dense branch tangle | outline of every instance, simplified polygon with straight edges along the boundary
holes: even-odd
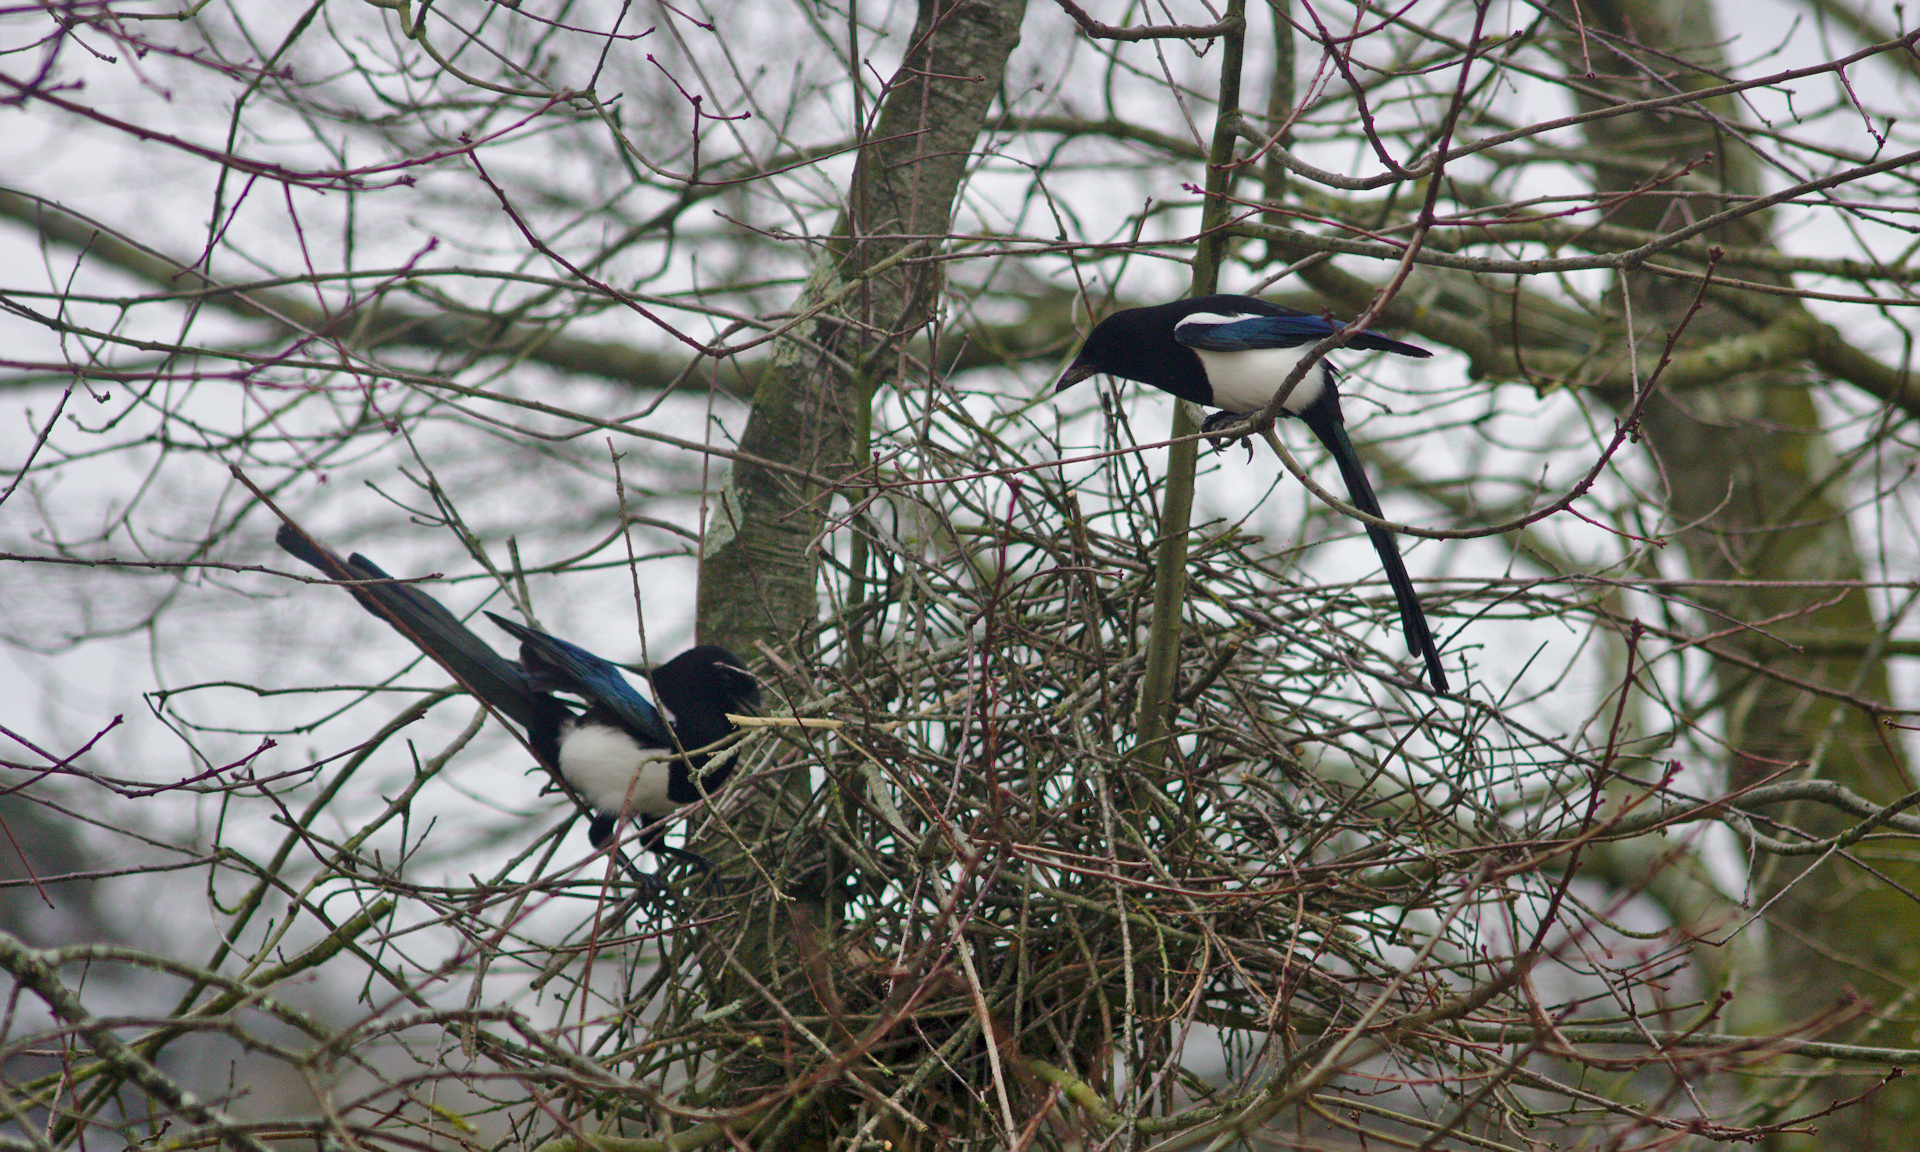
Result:
[[[1906,702],[1879,662],[1911,653],[1910,375],[1911,91],[1880,88],[1912,34],[1856,34],[1811,63],[1741,41],[1733,66],[1692,54],[1722,36],[1622,32],[1614,5],[1517,8],[1475,40],[1471,10],[1437,3],[1389,12],[1293,3],[1225,22],[1199,4],[1134,15],[1035,5],[1007,69],[895,64],[934,41],[868,6],[342,8],[188,13],[189,44],[105,5],[31,16],[55,51],[8,91],[31,116],[100,96],[103,118],[37,120],[189,188],[151,214],[93,198],[50,161],[0,211],[40,248],[7,281],[8,395],[32,413],[6,489],[5,560],[37,583],[7,634],[54,717],[101,705],[89,646],[135,634],[152,717],[74,719],[70,740],[19,731],[0,816],[57,910],[10,913],[0,959],[22,991],[0,1038],[0,1105],[35,1151],[103,1141],[252,1144],[296,1134],[367,1147],[672,1134],[685,1147],[1113,1147],[1360,1138],[1471,1147],[1752,1139],[1801,1125],[1908,1062],[1898,970],[1861,964],[1871,1006],[1827,988],[1775,1014],[1756,1013],[1760,902],[1713,882],[1741,867],[1897,894],[1917,829],[1909,783],[1821,775],[1879,740],[1895,764]],[[723,465],[764,469],[792,585],[771,609],[764,564],[738,564],[699,626],[738,629],[781,701],[736,747],[734,783],[690,818],[728,875],[640,909],[441,678],[309,605],[289,610],[233,464],[407,568],[463,610],[512,598],[628,645],[636,586],[656,654],[693,627],[693,556],[712,557]],[[1339,351],[1390,513],[1438,535],[1412,552],[1428,606],[1471,688],[1448,702],[1419,691],[1399,661],[1385,585],[1339,558],[1358,532],[1260,460],[1201,452],[1162,773],[1136,770],[1162,472],[1163,410],[1127,389],[1062,410],[1034,402],[1094,312],[1178,295],[1203,232],[1224,287],[1371,321],[1455,354],[1411,382]],[[1793,425],[1806,451],[1686,473],[1705,453],[1642,454],[1644,406],[1658,400],[1744,430],[1791,424],[1720,403],[1765,371],[1764,394],[1800,395],[1812,369],[1840,426]],[[1748,545],[1871,514],[1883,550],[1849,573],[1802,571]],[[76,944],[72,889],[194,925],[190,939]],[[148,74],[223,85],[219,132],[151,97]],[[848,420],[797,461],[786,430],[749,427],[784,404]],[[922,120],[919,82],[979,103],[980,133]],[[279,1108],[226,1072],[288,1069],[318,1100]],[[1226,32],[1247,35],[1242,108],[1215,107]],[[1494,544],[1466,539],[1565,494],[1573,511]],[[1670,546],[1761,506],[1682,572]],[[1770,744],[1742,726],[1778,716],[1814,735]],[[1754,502],[1752,476],[1788,478],[1791,499]],[[1832,627],[1827,607],[1871,598],[1873,611]]]

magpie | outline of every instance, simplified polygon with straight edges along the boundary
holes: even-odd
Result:
[[[1210,432],[1263,410],[1313,344],[1340,330],[1341,325],[1321,317],[1244,295],[1219,294],[1118,311],[1099,322],[1054,389],[1056,393],[1099,373],[1147,384],[1194,403],[1222,410],[1209,415],[1201,430]],[[1325,447],[1339,467],[1355,508],[1379,518],[1382,511],[1344,427],[1335,368],[1324,358],[1308,371],[1282,404],[1281,414],[1302,420]],[[1391,532],[1370,523],[1365,527],[1392,587],[1409,647],[1423,658],[1428,676],[1436,691],[1448,692],[1447,678],[1428,624]],[[1366,329],[1349,338],[1346,347],[1426,358],[1430,351]]]
[[[674,855],[711,868],[703,856],[664,844],[666,817],[721,785],[732,770],[730,758],[703,774],[709,755],[696,753],[737,730],[726,714],[756,714],[763,709],[758,683],[736,656],[715,645],[692,647],[649,673],[660,709],[635,690],[615,664],[563,640],[487,612],[493,621],[520,641],[521,662],[510,662],[472,632],[441,603],[411,584],[375,583],[346,589],[372,614],[383,619],[453,675],[460,684],[521,727],[542,766],[560,775],[593,809],[588,841],[596,848],[607,847],[623,814],[638,828],[641,847],[660,856]],[[336,580],[377,581],[394,579],[358,552],[345,559],[284,523],[275,539],[281,548]],[[556,691],[575,696],[586,706],[583,714],[553,695]]]
[[[763,709],[758,684],[735,655],[716,645],[701,645],[680,654],[648,674],[660,701],[658,708],[633,689],[616,665],[568,642],[487,611],[486,616],[521,642],[521,665],[536,689],[569,693],[588,705],[584,715],[567,714],[554,725],[530,729],[529,740],[595,808],[588,839],[598,848],[611,838],[621,813],[633,814],[647,849],[663,852],[661,820],[678,808],[698,801],[731,773],[731,758],[706,774],[707,754],[686,755],[718,742],[738,729],[725,714],[757,714]]]

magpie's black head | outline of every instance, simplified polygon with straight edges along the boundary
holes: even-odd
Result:
[[[1130,359],[1128,347],[1148,338],[1150,326],[1140,314],[1152,310],[1146,309],[1127,309],[1109,315],[1095,327],[1073,361],[1056,384],[1056,393],[1093,376],[1101,374],[1127,375],[1126,366]]]
[[[1179,300],[1156,306],[1125,309],[1110,314],[1097,324],[1070,366],[1056,384],[1056,393],[1092,376],[1106,374],[1147,384],[1202,405],[1213,401],[1200,358],[1175,338],[1175,327],[1182,319],[1200,312],[1222,315],[1285,315],[1293,311],[1249,296],[1219,294]]]
[[[764,706],[757,682],[741,660],[726,649],[711,644],[694,647],[652,670],[650,677],[660,703],[671,716],[674,727],[686,747],[698,747],[718,740],[734,730],[724,714],[759,715]]]

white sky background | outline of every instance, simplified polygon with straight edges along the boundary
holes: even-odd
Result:
[[[211,572],[188,579],[8,563],[0,606],[0,724],[62,754],[124,716],[85,762],[96,772],[158,784],[202,771],[142,699],[154,690],[227,682],[174,700],[187,718],[238,732],[195,739],[215,755],[244,756],[262,734],[325,715],[349,696],[271,696],[254,691],[379,683],[416,658],[410,646],[336,590],[261,575]],[[296,452],[244,463],[258,483],[291,479],[284,502],[320,538],[359,549],[397,575],[476,573],[447,533],[413,524],[387,497],[418,505],[422,457],[491,544],[513,534],[530,566],[570,555],[611,529],[612,485],[604,433],[547,448],[467,422],[431,424],[418,439],[360,437],[347,454],[300,474]],[[254,424],[281,396],[200,382],[182,407],[203,426],[164,425],[136,409],[111,434],[61,430],[56,443],[79,453],[128,444],[34,476],[0,510],[0,550],[45,555],[50,527],[88,556],[180,558],[238,506],[219,451],[160,453],[140,441],[163,434],[192,444]],[[1592,461],[1593,429],[1566,398],[1467,382],[1462,358],[1444,353],[1420,364],[1349,356],[1348,420],[1425,475],[1504,474],[1555,492]],[[683,102],[639,54],[654,52],[689,89],[700,80],[719,113],[755,109],[753,121],[710,123],[709,161],[747,141],[758,155],[841,135],[854,112],[843,86],[801,110],[783,98],[839,65],[788,50],[798,9],[773,3],[728,5],[721,19],[744,74],[651,6],[628,23],[660,27],[617,72],[630,127],[650,116],[686,118]],[[40,108],[0,110],[2,180],[182,254],[206,245],[211,167]],[[356,266],[460,266],[564,276],[509,229],[465,166],[434,169],[411,190],[361,198]],[[543,830],[562,815],[559,801],[538,795],[525,752],[492,730],[421,796],[414,826],[440,821],[416,872],[459,876],[515,849],[528,821]],[[1108,85],[1153,128],[1179,135],[1148,47],[1124,55],[1143,77],[1107,76],[1052,5],[1035,0],[1009,87],[1019,112],[1096,111]],[[232,92],[201,70],[159,57],[108,65],[66,46],[61,74],[86,83],[73,97],[113,115],[216,145],[226,136]],[[583,251],[597,246],[596,204],[620,201],[639,219],[659,196],[632,192],[624,169],[536,137],[483,152],[491,173],[548,185],[556,202],[578,204]],[[531,582],[543,625],[617,661],[642,658],[628,573],[614,567]],[[1243,520],[1278,547],[1296,536],[1307,498],[1265,453],[1209,455],[1195,519]],[[1505,698],[1547,678],[1525,666],[1546,643],[1539,668],[1563,663],[1582,641],[1582,628],[1458,621],[1437,622],[1449,648],[1471,652],[1475,693]],[[1164,168],[1048,177],[1086,240],[1121,239],[1144,200],[1179,201],[1200,172]],[[90,816],[185,844],[221,836],[259,849],[281,835],[267,810],[169,797],[113,805]],[[1760,0],[1721,7],[1744,76],[1811,64],[1835,54],[1796,7]],[[648,658],[660,661],[690,643],[695,567],[685,540],[645,528],[633,536],[637,551],[668,553],[642,569]],[[713,237],[676,248],[686,259],[657,276],[642,253],[605,273],[660,296],[742,276],[743,248],[727,244],[724,197],[692,209],[683,226]],[[699,529],[698,462],[625,440],[622,470],[643,514]],[[227,239],[274,271],[298,269],[287,197],[276,185],[231,180],[225,195],[248,198]],[[969,192],[969,225],[1050,239],[1052,214],[1023,195],[1020,143]],[[522,365],[509,378],[522,393],[577,411],[621,415],[647,402],[618,387]],[[1884,576],[1918,568],[1909,484],[1888,504],[1862,506],[1858,526]],[[844,156],[790,176],[784,213],[755,212],[761,223],[818,234],[850,162]],[[75,255],[0,226],[0,260],[8,287],[58,291],[74,275]],[[151,879],[125,907],[143,940],[205,923],[205,894]],[[57,401],[58,385],[0,391],[0,464],[15,470]],[[1781,242],[1790,252],[1905,251],[1907,237],[1836,234],[1831,215],[1782,216]],[[1403,543],[1415,572],[1481,575],[1506,568],[1505,541]],[[1023,374],[983,373],[958,382],[977,417],[1016,412],[1049,389],[1046,365]],[[213,559],[307,573],[272,545],[273,522],[257,510],[213,548]],[[75,315],[133,338],[178,339],[182,310],[89,305]],[[293,193],[304,236],[335,267],[345,196]],[[289,771],[308,750],[338,751],[367,723],[364,708],[263,756],[259,771]],[[1358,536],[1312,549],[1306,570],[1329,583],[1378,575],[1369,547]],[[52,362],[74,353],[28,318],[0,314],[0,345],[9,359]],[[306,127],[282,115],[279,135],[244,134],[238,150],[256,158],[317,165]],[[1135,257],[1120,282],[1130,299],[1169,298],[1185,290],[1185,266]],[[321,833],[347,835],[407,770],[393,743],[386,775],[333,809]],[[1890,361],[1900,355],[1896,332],[1867,308],[1811,304]],[[569,325],[567,335],[675,346],[617,308]],[[1863,103],[1911,111],[1913,89],[1871,62],[1850,75]],[[339,397],[317,396],[276,420],[276,428],[319,430],[353,413],[352,380]],[[708,417],[705,400],[675,396],[641,423],[696,439]],[[1130,384],[1122,389],[1137,435],[1158,440],[1169,423],[1167,398]],[[1599,562],[1619,549],[1568,516],[1542,527],[1568,553]],[[329,7],[369,57],[396,50],[367,5]],[[1066,262],[1050,257],[991,268],[997,284],[1072,282]],[[64,416],[91,429],[123,410],[124,388],[97,384],[103,403],[76,392]],[[1534,719],[1555,732],[1582,724],[1597,700],[1566,693],[1535,706]],[[428,756],[468,717],[465,708],[442,708],[412,736]],[[1216,62],[1170,46],[1163,58],[1177,76],[1210,91]],[[244,7],[259,43],[276,44],[298,7]],[[89,264],[73,283],[102,295],[151,290]],[[1827,401],[1864,436],[1877,405],[1840,388]],[[212,344],[247,326],[210,310],[194,319],[190,340]],[[430,589],[458,611],[477,605],[489,583],[474,578]],[[450,107],[441,123],[499,132],[513,119]],[[43,16],[0,17],[7,49],[45,31]],[[1081,418],[1060,431],[1068,446],[1104,447],[1099,423]],[[328,132],[349,167],[378,159],[354,133]],[[1832,142],[1870,150],[1858,118],[1830,117]],[[868,39],[869,84],[898,58],[895,40]],[[555,53],[553,81],[584,84],[591,60]],[[1419,500],[1385,492],[1387,515],[1420,521],[1432,514]],[[723,399],[714,407],[720,439],[738,435],[745,411]],[[719,335],[725,322],[683,311],[672,315],[700,340]],[[1755,113],[1790,126],[1790,112],[1774,93],[1752,94]],[[482,404],[473,410],[530,427],[559,427],[545,418]],[[899,31],[911,25],[911,4],[861,16]],[[214,271],[235,280],[261,274],[224,249]],[[1894,663],[1897,700],[1915,699],[1910,662]],[[1089,286],[1105,292],[1118,263],[1084,266]],[[1497,409],[1479,431],[1422,432]],[[1308,155],[1325,168],[1371,164],[1365,156]],[[350,83],[341,96],[371,116],[380,106]],[[1092,384],[1064,398],[1072,413],[1094,407]],[[1169,236],[1190,231],[1192,212],[1153,224]],[[778,281],[761,293],[772,310],[797,290]],[[415,667],[401,682],[437,687],[439,670]],[[988,269],[960,264],[956,285],[985,280]],[[1597,662],[1573,684],[1596,692],[1603,676]],[[1640,484],[1650,479],[1631,449],[1621,465]],[[479,6],[436,11],[436,18],[479,19]],[[1281,426],[1291,446],[1309,448],[1303,428]],[[1519,8],[1494,13],[1490,28],[1524,18]],[[1602,503],[1627,498],[1617,481],[1595,496]],[[1400,654],[1390,619],[1377,643]],[[1200,22],[1199,6],[1182,3],[1172,13]],[[17,75],[31,51],[0,60]],[[1211,108],[1191,106],[1204,136]],[[1510,99],[1560,99],[1547,88]],[[483,620],[475,631],[510,650]],[[394,407],[423,403],[394,389]]]

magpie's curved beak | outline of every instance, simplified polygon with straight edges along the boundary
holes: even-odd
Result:
[[[1069,367],[1056,384],[1055,391],[1057,393],[1092,376],[1099,374],[1101,370],[1100,365],[1081,359],[1077,359]]]

